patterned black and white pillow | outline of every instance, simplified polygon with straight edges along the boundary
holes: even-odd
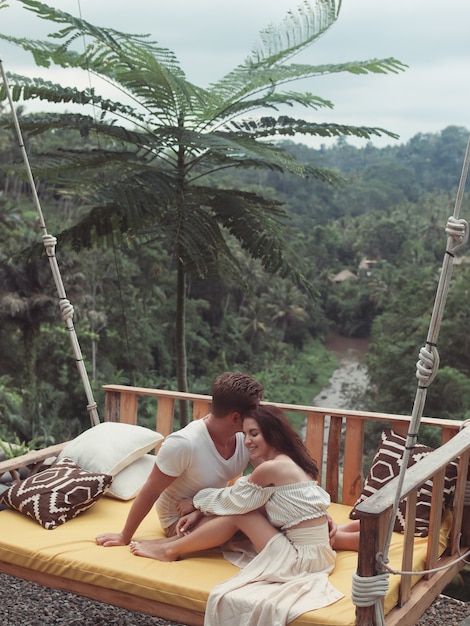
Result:
[[[110,487],[112,480],[112,476],[100,473],[85,471],[70,459],[65,458],[58,461],[49,467],[23,480],[17,480],[5,491],[0,496],[0,503],[26,515],[37,522],[46,529],[54,529],[91,507]]]
[[[386,429],[382,432],[380,442],[369,473],[365,481],[363,489],[350,514],[350,519],[357,519],[356,506],[385,485],[399,474],[405,447],[406,439],[390,429]],[[415,528],[415,534],[423,537],[428,535],[431,504],[432,483],[430,479],[419,489],[417,497]],[[443,509],[452,507],[453,499],[457,477],[458,464],[455,460],[447,466],[445,478]],[[408,466],[411,466],[434,450],[422,444],[417,444],[411,454]],[[406,505],[406,500],[402,500],[399,506],[394,526],[394,531],[403,532],[405,527]]]

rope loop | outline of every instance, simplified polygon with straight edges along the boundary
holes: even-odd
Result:
[[[388,572],[381,573],[370,577],[362,577],[357,574],[357,572],[354,572],[352,580],[352,601],[356,606],[365,607],[372,606],[387,594],[389,586],[389,576]]]
[[[55,255],[55,247],[57,243],[57,238],[52,235],[48,234],[46,234],[42,236],[43,243],[46,251],[46,252],[49,257],[54,257]]]
[[[64,299],[59,302],[59,305],[63,319],[66,323],[67,320],[73,319],[74,312],[74,308],[73,306],[68,299]]]
[[[439,367],[439,354],[435,345],[431,345],[430,348],[425,346],[420,349],[419,354],[419,359],[416,365],[416,377],[419,381],[420,386],[424,388],[428,387],[432,382],[437,374]]]
[[[469,236],[469,226],[467,221],[461,218],[460,219],[450,216],[448,219],[445,229],[446,234],[453,239],[453,244],[451,249],[449,252],[453,254],[461,248],[467,243]]]

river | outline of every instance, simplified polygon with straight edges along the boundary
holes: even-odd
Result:
[[[333,373],[326,388],[313,398],[313,405],[318,407],[355,409],[361,394],[367,388],[368,382],[367,370],[362,362],[368,349],[369,340],[349,338],[338,335],[329,335],[325,341],[325,347],[336,355],[338,359],[338,367]]]

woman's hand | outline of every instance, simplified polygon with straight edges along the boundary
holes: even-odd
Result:
[[[337,531],[338,529],[337,525],[331,517],[330,515],[327,515],[328,520],[329,534],[329,538],[331,547],[333,547],[335,542],[336,536]]]
[[[190,533],[191,531],[198,523],[203,516],[202,512],[198,510],[195,510],[190,513],[181,517],[177,523],[176,528],[176,533],[178,537],[184,536]]]

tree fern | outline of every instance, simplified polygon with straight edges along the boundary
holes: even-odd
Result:
[[[203,278],[218,274],[242,279],[240,262],[231,254],[226,238],[236,238],[247,255],[260,260],[265,269],[296,281],[304,291],[312,290],[303,275],[302,263],[286,243],[287,216],[279,204],[247,190],[222,188],[216,174],[225,168],[264,169],[315,177],[328,182],[340,182],[336,173],[300,163],[275,142],[281,138],[298,135],[326,137],[396,135],[382,128],[314,122],[285,115],[284,109],[298,107],[319,112],[334,105],[315,93],[292,90],[292,83],[304,79],[342,72],[357,74],[400,72],[406,67],[394,58],[315,66],[293,62],[293,58],[313,44],[337,20],[341,3],[335,0],[304,1],[297,9],[288,12],[284,22],[261,31],[259,43],[243,63],[205,89],[189,82],[174,53],[150,39],[148,35],[122,33],[114,29],[101,27],[35,0],[17,0],[26,8],[59,28],[44,42],[0,34],[0,38],[31,52],[38,67],[74,68],[98,76],[116,90],[114,98],[104,97],[95,90],[64,87],[56,83],[9,74],[14,101],[41,99],[61,105],[93,105],[94,116],[60,112],[22,118],[22,128],[29,134],[49,132],[54,129],[74,129],[89,141],[83,149],[65,149],[33,160],[34,170],[43,176],[72,187],[81,201],[80,220],[59,235],[61,241],[69,242],[76,249],[102,241],[114,244],[119,238],[136,241],[158,240],[177,268],[177,309],[175,317],[177,332],[184,332],[185,277],[192,274]],[[186,388],[186,359],[184,335],[176,340],[179,387]]]

